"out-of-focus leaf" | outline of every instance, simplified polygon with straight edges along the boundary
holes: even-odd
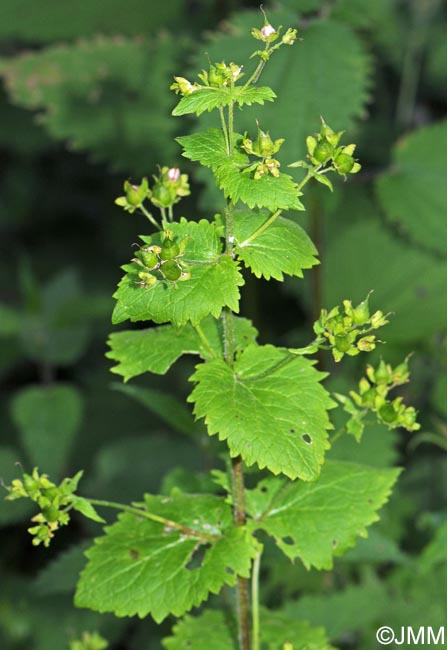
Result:
[[[438,528],[431,542],[425,547],[420,560],[420,565],[423,571],[424,572],[428,572],[441,563],[447,563],[447,518]]]
[[[409,344],[428,337],[447,325],[447,265],[442,261],[401,241],[386,228],[379,218],[378,209],[367,195],[350,192],[335,212],[327,216],[326,229],[326,250],[321,252],[323,261],[321,268],[323,284],[322,304],[329,307],[347,298],[357,303],[363,300],[368,291],[374,290],[370,303],[373,308],[392,313],[389,324],[383,329],[380,338],[385,341],[389,340],[396,343]]]
[[[342,591],[321,595],[305,595],[296,602],[288,602],[283,612],[291,619],[306,620],[312,625],[322,625],[331,639],[335,639],[346,633],[364,629],[369,624],[377,620],[384,610],[388,596],[384,585],[374,579],[370,579],[363,584],[350,586]]]
[[[174,438],[165,434],[153,433],[153,425],[148,417],[147,429],[152,434],[144,436],[127,435],[122,439],[103,446],[95,460],[94,467],[85,480],[82,492],[87,495],[93,494],[100,498],[125,502],[130,502],[141,498],[142,493],[146,490],[158,491],[165,474],[172,468],[173,464],[181,464],[183,468],[196,471],[201,469],[202,457],[196,444],[181,438]]]
[[[76,433],[81,423],[83,407],[83,401],[81,395],[73,386],[65,385],[59,385],[52,387],[33,387],[25,388],[14,396],[11,406],[13,419],[20,433],[22,443],[33,466],[38,466],[42,472],[50,474],[54,477],[60,476],[63,471]]]
[[[194,435],[198,427],[191,412],[185,405],[185,404],[170,394],[151,388],[126,385],[117,382],[112,384],[112,389],[121,392],[135,400],[152,412],[176,431],[189,435]]]
[[[447,122],[440,122],[420,129],[406,136],[398,142],[395,148],[391,168],[379,178],[376,185],[379,198],[389,220],[399,226],[414,242],[445,253],[447,252],[447,229],[445,216],[447,212],[447,187],[445,181],[445,151],[447,151]]]
[[[18,464],[23,462],[22,455],[12,447],[0,446],[0,517],[0,525],[6,525],[21,521],[27,518],[33,507],[29,500],[6,501],[7,492],[1,489],[1,484],[10,485],[13,480],[17,478],[18,472]]]
[[[59,554],[55,559],[50,561],[39,573],[34,583],[34,587],[39,596],[62,594],[68,594],[74,592],[79,575],[86,563],[84,553],[90,544],[87,542],[82,542]]]
[[[176,153],[173,138],[174,120],[168,115],[176,99],[169,91],[169,83],[175,68],[174,59],[178,42],[165,34],[149,40],[99,36],[67,45],[52,46],[37,53],[27,53],[14,58],[1,60],[0,70],[12,101],[22,107],[38,111],[39,119],[54,139],[67,141],[72,149],[86,151],[92,154],[94,159],[108,162],[114,167],[137,173],[148,173],[148,168],[163,158],[171,161]]]
[[[15,0],[3,2],[0,11],[0,37],[44,43],[52,40],[91,36],[98,33],[115,34],[146,34],[148,30],[154,31],[168,24],[172,25],[184,17],[181,0],[167,0],[160,4],[143,3],[139,0],[126,0],[125,4],[117,0],[109,0],[89,3],[82,0],[75,0],[68,5],[57,0],[39,0],[38,4],[32,0]]]
[[[17,334],[20,328],[20,315],[18,311],[4,304],[0,304],[0,337],[9,337],[13,335]]]

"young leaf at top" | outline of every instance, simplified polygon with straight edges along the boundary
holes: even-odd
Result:
[[[135,263],[123,267],[127,272],[121,281],[114,296],[117,300],[112,319],[115,324],[128,319],[132,321],[149,320],[159,323],[170,321],[178,328],[190,321],[194,326],[211,313],[216,319],[226,305],[236,312],[239,308],[239,286],[243,285],[243,279],[238,269],[237,263],[228,256],[222,254],[222,244],[215,224],[204,220],[197,222],[189,222],[182,217],[181,222],[169,224],[175,240],[188,239],[182,261],[189,266],[190,278],[179,282],[156,281],[152,286],[140,286],[138,273],[140,267]],[[157,245],[161,242],[159,234],[149,237],[141,237],[146,244]]]
[[[210,435],[218,434],[221,440],[227,440],[232,457],[240,454],[247,465],[257,464],[261,469],[266,467],[275,474],[283,473],[292,479],[313,480],[318,477],[325,450],[329,448],[327,431],[331,426],[327,411],[335,405],[319,381],[326,375],[315,370],[311,362],[301,357],[290,358],[287,351],[270,345],[262,346],[250,345],[238,355],[233,370],[222,359],[216,359],[196,367],[196,371],[190,380],[197,383],[188,400],[195,404],[194,411],[197,418],[204,418]]]
[[[221,108],[226,106],[235,101],[239,106],[246,104],[250,105],[255,103],[262,104],[266,101],[272,101],[277,97],[273,90],[267,87],[249,87],[237,86],[233,88],[228,87],[210,88],[199,88],[190,94],[183,97],[172,112],[172,115],[177,116],[193,113],[199,116],[206,111],[211,111],[216,108]]]
[[[166,519],[166,524],[129,514],[121,515],[116,523],[105,529],[105,536],[95,539],[95,545],[86,552],[89,561],[82,573],[78,585],[75,600],[77,606],[90,608],[100,612],[113,612],[118,616],[138,616],[143,618],[150,614],[159,623],[171,613],[179,617],[194,606],[198,606],[211,593],[218,593],[224,584],[235,585],[237,575],[248,577],[251,563],[258,544],[248,533],[246,528],[233,526],[231,509],[222,498],[208,495],[189,495],[177,493],[171,497],[145,496],[145,505],[148,512]]]
[[[354,546],[357,538],[366,536],[366,527],[379,519],[376,512],[387,500],[392,487],[397,479],[401,469],[385,469],[371,468],[340,461],[327,461],[318,480],[313,483],[294,482],[289,484],[277,478],[269,478],[261,482],[254,491],[247,491],[247,510],[254,518],[253,527],[262,529],[274,537],[281,550],[293,560],[298,556],[307,568],[332,569],[333,556],[342,555],[348,548]]]
[[[263,277],[268,281],[271,277],[282,282],[284,273],[294,276],[303,277],[302,269],[307,269],[319,263],[316,257],[317,251],[314,245],[306,233],[300,226],[289,219],[278,217],[260,234],[256,236],[256,231],[268,221],[269,215],[265,211],[259,212],[240,211],[235,214],[235,248],[238,259],[244,262],[258,278]]]
[[[123,376],[126,381],[145,372],[149,372],[157,374],[165,374],[174,362],[183,354],[194,354],[199,355],[206,360],[222,355],[222,323],[209,316],[200,323],[202,338],[192,325],[188,324],[181,328],[168,325],[141,330],[120,332],[111,334],[108,341],[111,349],[106,356],[119,363],[111,371]],[[239,318],[233,315],[233,328],[237,349],[244,347],[255,340],[257,331],[247,319]]]

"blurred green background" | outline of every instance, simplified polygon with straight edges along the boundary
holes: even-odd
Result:
[[[177,165],[191,176],[193,193],[180,207],[188,218],[211,217],[222,205],[207,173],[182,160],[174,137],[199,128],[194,119],[170,117],[177,98],[168,89],[174,75],[192,76],[211,60],[243,62],[254,47],[247,31],[263,23],[257,2],[232,0],[93,0],[3,0],[0,9],[0,145],[2,164],[0,179],[0,475],[6,484],[18,474],[17,461],[27,470],[36,465],[56,480],[84,468],[82,494],[125,501],[140,498],[145,491],[169,491],[174,484],[200,491],[216,450],[183,404],[193,363],[184,359],[166,378],[150,377],[124,385],[112,375],[105,354],[115,287],[137,235],[148,231],[144,217],[126,215],[114,203],[125,179],[138,180],[155,172],[157,164]],[[291,567],[273,546],[268,548],[263,575],[263,601],[326,628],[335,645],[346,650],[375,648],[375,629],[381,625],[446,625],[447,579],[446,547],[447,351],[447,180],[447,32],[446,5],[440,0],[287,0],[263,4],[273,25],[298,26],[303,41],[275,56],[262,79],[280,95],[277,103],[237,115],[237,130],[252,128],[257,117],[274,138],[285,137],[283,164],[304,157],[304,137],[319,129],[319,114],[335,129],[347,129],[347,141],[357,142],[362,173],[338,184],[333,196],[323,187],[311,187],[305,196],[306,212],[293,216],[307,227],[320,251],[322,266],[307,273],[304,281],[287,281],[282,285],[247,279],[242,310],[261,330],[261,342],[300,345],[310,340],[312,323],[322,306],[331,307],[347,297],[358,302],[372,289],[371,307],[394,312],[375,357],[396,363],[412,351],[412,381],[404,390],[405,399],[420,410],[421,431],[412,435],[370,426],[361,444],[343,436],[329,453],[333,456],[379,466],[402,464],[406,470],[379,523],[372,528],[369,537],[337,561],[332,573],[307,572],[298,565]],[[65,650],[84,631],[100,630],[115,650],[157,650],[172,622],[158,628],[149,621],[120,620],[74,609],[71,598],[88,540],[100,529],[78,519],[61,532],[50,549],[33,549],[26,529],[32,512],[25,505],[0,501],[0,647],[4,650]],[[335,368],[328,357],[319,363],[334,373],[328,387],[351,387],[361,377],[366,360],[362,355]]]

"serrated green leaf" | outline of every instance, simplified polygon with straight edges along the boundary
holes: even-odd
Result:
[[[243,169],[249,164],[249,157],[239,149],[243,137],[239,134],[235,134],[235,150],[231,157],[227,154],[223,133],[218,129],[209,129],[205,132],[177,138],[184,150],[183,155],[191,160],[200,162],[214,171],[218,185],[224,192],[226,197],[231,199],[235,203],[241,201],[251,207],[267,208],[273,212],[277,209],[288,210],[288,209],[305,210],[298,197],[302,194],[290,175],[281,173],[278,178],[267,174],[258,179],[254,179],[251,174],[243,173]]]
[[[199,418],[204,418],[210,435],[218,434],[221,440],[226,440],[232,456],[241,455],[247,465],[257,464],[261,469],[266,467],[275,474],[283,473],[293,479],[314,480],[319,474],[325,451],[329,446],[327,431],[331,426],[327,412],[334,404],[320,382],[324,375],[313,368],[311,362],[303,358],[295,357],[289,360],[287,351],[270,345],[262,346],[250,345],[238,357],[232,370],[223,360],[218,359],[198,365],[191,380],[197,383],[188,400],[195,403],[194,414]]]
[[[68,141],[72,150],[88,151],[97,160],[109,162],[114,168],[144,174],[164,156],[166,161],[176,155],[173,139],[175,125],[169,114],[175,100],[169,89],[178,41],[164,32],[163,36],[133,39],[120,36],[97,36],[68,44],[59,44],[3,61],[1,72],[10,98],[18,106],[38,112],[40,122],[54,139]]]
[[[248,495],[247,506],[257,520],[252,526],[261,528],[273,536],[283,552],[292,559],[299,557],[307,568],[332,569],[333,556],[342,555],[348,548],[354,546],[357,539],[366,536],[366,527],[379,519],[376,512],[387,500],[391,489],[400,473],[400,469],[376,469],[339,461],[327,461],[318,480],[312,483],[295,482],[287,483],[277,478],[267,479],[261,483],[253,497]],[[262,498],[259,492],[262,488]]]
[[[119,364],[112,368],[112,372],[123,376],[126,381],[145,372],[149,372],[157,374],[165,374],[176,360],[183,354],[192,354],[199,355],[207,361],[215,356],[222,356],[223,348],[221,323],[209,316],[200,323],[200,327],[208,343],[203,340],[193,326],[188,324],[181,328],[176,328],[170,325],[152,328],[144,330],[119,332],[111,334],[108,341],[111,351],[105,355]],[[239,349],[254,341],[258,332],[247,319],[233,317],[233,329],[237,348]]]
[[[146,496],[145,503],[149,511],[206,535],[215,535],[215,539],[204,545],[203,539],[153,521],[128,514],[120,516],[118,522],[105,529],[105,536],[95,539],[95,545],[86,552],[89,561],[80,578],[75,599],[76,606],[90,608],[100,612],[112,611],[118,616],[138,616],[142,618],[150,614],[159,623],[170,613],[179,617],[193,607],[199,605],[210,593],[218,593],[224,584],[234,585],[238,574],[248,578],[252,559],[256,550],[256,543],[244,527],[234,527],[231,510],[222,497],[178,494],[172,497],[160,497]],[[188,566],[193,556],[198,560],[199,566]],[[199,554],[204,551],[203,559]]]
[[[239,163],[229,158],[215,172],[216,179],[219,186],[224,192],[226,198],[230,198],[233,203],[241,201],[251,208],[266,208],[272,212],[277,209],[286,210],[304,210],[304,206],[298,198],[301,194],[296,184],[290,175],[282,173],[277,177],[267,174],[258,179],[253,178],[250,174],[241,172]]]
[[[272,89],[265,87],[251,87],[244,89],[242,85],[233,87],[207,88],[199,88],[191,94],[183,97],[171,113],[175,116],[179,116],[187,114],[194,113],[198,116],[207,111],[209,112],[216,108],[224,107],[233,102],[240,106],[246,104],[250,105],[255,103],[262,104],[266,101],[273,101],[276,96]]]
[[[446,253],[447,249],[445,218],[447,211],[447,188],[445,182],[445,152],[447,148],[447,122],[441,122],[415,131],[398,142],[395,148],[391,168],[378,179],[376,186],[381,204],[391,222],[398,224],[416,243],[421,243],[428,247]]]
[[[222,244],[215,225],[205,220],[198,222],[189,222],[183,218],[179,222],[169,225],[175,238],[181,240],[186,237],[190,237],[182,260],[189,265],[191,276],[188,280],[176,284],[161,282],[149,287],[138,286],[137,265],[127,265],[123,267],[127,272],[121,281],[114,296],[117,300],[112,319],[115,324],[128,319],[132,321],[151,320],[157,323],[171,322],[178,328],[190,321],[195,326],[211,313],[217,319],[225,305],[237,313],[239,306],[239,288],[244,282],[236,262],[227,255],[222,255]],[[147,243],[160,243],[159,235],[142,238]]]
[[[205,647],[209,650],[237,650],[238,645],[235,638],[234,632],[230,629],[222,611],[218,610],[206,610],[199,616],[194,617],[186,616],[173,627],[172,632],[172,636],[163,639],[163,647],[167,650],[182,650],[189,648],[200,650]]]
[[[226,162],[228,155],[225,145],[225,141],[222,129],[212,128],[201,132],[176,138],[183,149],[182,155],[190,160],[197,162],[214,170]],[[245,164],[249,158],[243,153],[239,153],[240,159],[238,159],[241,165]]]
[[[82,420],[83,402],[82,397],[74,386],[64,385],[59,385],[52,387],[32,387],[26,388],[16,394],[11,404],[13,420],[19,430],[22,443],[32,464],[38,466],[41,470],[54,476],[59,476],[62,472],[75,436]]]
[[[258,228],[268,221],[269,215],[264,212],[236,212],[235,217],[235,248],[237,256],[258,278],[263,277],[268,281],[271,277],[282,282],[284,273],[293,276],[303,277],[302,271],[318,264],[316,248],[306,233],[300,226],[289,219],[279,217],[264,231],[253,239],[251,238]]]

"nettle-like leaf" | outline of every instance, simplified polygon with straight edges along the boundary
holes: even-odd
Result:
[[[54,139],[68,141],[71,149],[92,152],[94,159],[108,162],[116,168],[146,173],[151,159],[155,166],[162,154],[168,159],[176,154],[172,141],[174,122],[168,115],[175,100],[168,89],[177,50],[176,41],[165,34],[148,40],[102,36],[65,45],[54,45],[40,51],[25,54],[2,62],[0,73],[3,77],[10,99],[20,107],[38,111],[38,118]]]
[[[267,103],[262,107],[248,107],[235,115],[235,127],[240,132],[256,130],[256,121],[275,138],[287,137],[281,148],[281,163],[286,164],[305,157],[306,153],[305,139],[312,130],[318,131],[320,127],[320,114],[336,130],[352,128],[354,120],[364,115],[369,93],[371,65],[369,57],[362,42],[347,26],[333,20],[323,19],[300,24],[299,36],[303,37],[303,42],[287,48],[272,56],[262,74],[260,81],[262,85],[271,86],[278,96],[273,104]],[[245,36],[259,20],[259,12],[247,11],[234,14],[231,20],[234,29],[213,33],[205,49],[211,61],[224,60],[245,63],[253,50],[253,42]],[[272,25],[295,25],[297,18],[295,11],[278,10],[269,10],[268,19]],[[216,125],[215,115],[204,115],[201,119],[201,127]],[[194,67],[202,64],[204,58],[201,50]],[[249,74],[256,65],[254,61],[251,68],[249,63],[244,69]],[[300,9],[293,0],[293,10]]]
[[[148,511],[187,528],[183,530],[129,514],[121,515],[116,523],[105,529],[105,536],[95,539],[95,545],[87,551],[88,563],[81,575],[75,598],[76,606],[90,608],[100,612],[113,612],[118,616],[138,616],[143,618],[150,614],[159,623],[170,613],[180,616],[206,599],[209,593],[218,593],[225,583],[233,587],[238,575],[248,577],[251,563],[258,545],[246,528],[233,526],[231,508],[222,497],[207,495],[188,495],[178,493],[170,497],[145,496],[145,505]]]
[[[240,134],[235,134],[235,145],[233,154],[229,156],[227,152],[223,132],[219,129],[209,129],[205,132],[177,138],[184,150],[183,155],[193,161],[197,161],[213,170],[218,186],[223,190],[226,197],[231,199],[235,203],[241,201],[251,208],[266,208],[272,211],[277,209],[290,210],[305,210],[299,198],[301,194],[291,176],[281,173],[277,178],[267,174],[256,180],[251,173],[244,173],[244,169],[249,165],[249,157],[239,148],[243,138]]]
[[[395,222],[417,242],[444,253],[447,252],[447,242],[445,224],[445,216],[447,212],[447,187],[445,183],[445,152],[447,148],[447,121],[422,128],[399,141],[395,148],[391,168],[379,178],[376,185],[380,201],[390,221]]]
[[[437,331],[447,326],[447,266],[444,260],[437,259],[427,252],[412,247],[394,236],[383,224],[378,216],[377,209],[367,194],[352,193],[353,188],[325,224],[325,262],[322,266],[322,304],[338,304],[348,296],[355,303],[364,299],[365,291],[374,290],[374,302],[386,313],[390,311],[395,314],[384,331],[384,339],[410,345],[421,338],[425,340]],[[353,218],[359,214],[363,215],[361,221]]]
[[[189,237],[183,260],[189,267],[191,276],[188,280],[176,283],[168,282],[158,282],[152,286],[143,287],[138,284],[138,268],[136,264],[126,265],[122,268],[127,271],[114,295],[117,301],[111,321],[116,324],[128,319],[132,321],[149,320],[159,323],[171,321],[175,327],[181,327],[189,321],[195,326],[211,313],[217,319],[225,305],[237,313],[239,306],[239,287],[244,283],[237,264],[230,256],[222,254],[222,243],[216,225],[205,220],[190,222],[183,218],[177,223],[169,224],[175,239],[181,240]],[[146,244],[160,244],[160,236],[157,234],[150,237],[141,237]]]
[[[216,108],[228,106],[231,102],[235,102],[240,106],[245,104],[250,105],[255,103],[262,104],[266,101],[272,101],[276,98],[276,94],[269,87],[250,87],[236,86],[232,89],[231,87],[207,88],[200,88],[191,94],[182,98],[172,112],[173,116],[179,116],[187,114],[194,113],[199,116],[206,111],[211,111]]]
[[[317,482],[309,483],[298,482],[288,483],[274,477],[263,480],[254,491],[247,491],[247,510],[254,518],[253,527],[262,529],[274,537],[281,550],[293,560],[299,557],[307,568],[332,569],[333,556],[342,555],[348,548],[354,546],[357,539],[366,536],[366,527],[379,519],[376,512],[386,501],[401,470],[371,468],[340,461],[327,461]]]
[[[271,277],[282,282],[284,273],[293,276],[303,277],[303,269],[307,269],[319,263],[316,257],[317,250],[305,231],[297,224],[289,219],[279,217],[259,235],[252,239],[251,238],[258,228],[268,221],[269,215],[265,212],[245,212],[235,212],[235,248],[237,256],[258,278],[263,277],[268,281]]]
[[[206,610],[199,616],[195,617],[187,616],[173,627],[173,635],[163,640],[164,650],[181,650],[185,648],[217,650],[237,650],[239,646],[237,642],[235,631],[223,612],[215,610]],[[263,608],[261,612],[261,641],[267,650],[283,650],[285,643],[292,643],[294,650],[330,650],[323,628],[313,628],[306,622],[286,617],[282,613],[271,612]]]
[[[202,339],[194,327],[188,324],[181,328],[176,328],[171,325],[166,325],[143,330],[118,332],[110,335],[108,343],[111,349],[106,356],[119,363],[111,371],[124,377],[126,381],[145,372],[149,372],[157,374],[165,374],[176,360],[183,354],[193,354],[201,356],[205,361],[223,355],[223,342],[222,323],[210,316],[200,322],[200,327],[206,340]],[[257,332],[249,320],[233,316],[233,331],[238,350],[255,341]]]
[[[313,363],[301,357],[290,358],[287,351],[270,345],[262,346],[249,345],[237,358],[233,369],[220,358],[199,365],[190,380],[197,383],[188,400],[195,403],[194,412],[197,418],[204,418],[210,435],[218,434],[221,440],[226,440],[233,457],[240,454],[247,465],[257,464],[261,469],[266,467],[275,474],[282,473],[293,479],[314,480],[319,474],[325,451],[329,447],[327,430],[331,427],[327,411],[335,405],[319,381],[325,376],[313,368]]]

